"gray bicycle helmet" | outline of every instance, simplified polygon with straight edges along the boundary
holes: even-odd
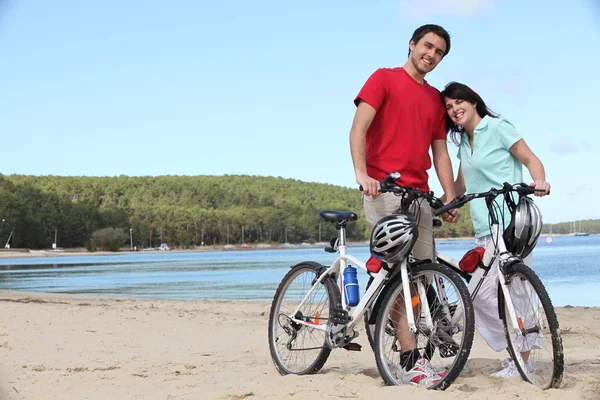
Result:
[[[381,219],[374,225],[371,236],[370,243],[370,251],[372,256],[388,263],[396,263],[401,261],[407,257],[418,237],[418,225],[414,215],[410,213],[404,214],[396,214],[387,216]]]
[[[519,257],[523,258],[530,254],[536,244],[541,232],[543,222],[540,211],[531,198],[522,196],[512,213],[512,217],[511,222],[503,234],[507,248],[510,252]]]

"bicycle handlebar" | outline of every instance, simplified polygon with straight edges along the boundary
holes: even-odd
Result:
[[[399,185],[395,183],[401,176],[399,172],[391,172],[380,184],[380,188],[379,192],[382,193],[391,192],[397,194],[411,194],[415,196],[415,198],[422,198],[428,201],[432,208],[437,209],[444,206],[443,202],[439,198],[435,197],[433,191],[425,192],[418,189]],[[363,191],[362,185],[359,185],[359,190]]]
[[[441,207],[434,210],[434,215],[438,216],[452,209],[461,207],[465,204],[477,198],[493,197],[510,192],[516,192],[522,195],[528,195],[533,194],[536,192],[544,192],[544,189],[536,189],[533,187],[524,183],[512,184],[505,182],[502,188],[500,189],[493,188],[486,192],[466,194],[458,196],[449,203]],[[549,190],[547,194],[551,194]]]
[[[380,184],[380,188],[379,192],[383,193],[390,192],[398,194],[407,194],[415,196],[415,198],[425,198],[434,210],[434,215],[439,216],[445,213],[449,213],[453,209],[459,208],[476,198],[490,197],[495,197],[510,192],[516,192],[522,195],[529,195],[538,192],[544,192],[544,189],[537,189],[524,183],[510,184],[505,182],[502,188],[492,188],[486,192],[459,195],[446,205],[430,191],[426,193],[415,188],[400,186],[395,183],[400,177],[400,172],[391,172]],[[363,191],[362,184],[358,188]]]

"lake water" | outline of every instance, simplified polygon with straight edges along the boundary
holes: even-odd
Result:
[[[0,259],[0,289],[26,291],[172,299],[226,299],[271,300],[280,281],[291,266],[299,262],[310,260],[330,265],[337,255],[326,253],[320,248],[299,248],[282,250],[197,252],[148,252],[136,254],[119,254],[104,256],[70,256]],[[550,245],[541,238],[534,252],[533,267],[546,286],[555,306],[600,306],[600,235],[583,237],[555,237]],[[472,247],[473,241],[469,240],[438,241],[438,250],[458,259]],[[367,247],[351,247],[349,253],[365,261],[370,253]],[[363,292],[368,275],[359,271],[359,283]]]

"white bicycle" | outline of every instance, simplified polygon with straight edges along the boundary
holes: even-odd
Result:
[[[311,261],[301,262],[291,267],[276,291],[270,311],[268,337],[271,356],[280,374],[310,374],[318,372],[326,362],[332,349],[360,350],[361,346],[353,341],[358,335],[357,324],[365,318],[369,339],[374,351],[378,370],[387,385],[398,385],[404,383],[399,377],[407,362],[400,354],[407,353],[427,360],[439,378],[427,388],[444,390],[457,378],[468,358],[474,335],[474,315],[471,301],[465,282],[454,270],[431,260],[417,260],[404,256],[391,262],[376,262],[368,265],[347,253],[346,238],[346,225],[358,218],[354,212],[320,211],[321,220],[332,223],[339,232],[325,251],[340,253],[330,267]],[[381,183],[381,192],[392,192],[403,197],[401,211],[390,218],[403,218],[414,201],[425,198],[434,208],[443,205],[433,194],[394,185],[400,174],[393,173]],[[342,279],[346,270],[352,268],[350,263],[370,275],[371,281],[360,301],[351,298]],[[401,253],[408,255],[414,244],[413,239]],[[367,314],[373,316],[373,324],[369,326]],[[375,226],[371,244],[375,242]]]
[[[542,223],[541,215],[538,208],[527,195],[534,194],[535,188],[522,183],[513,185],[505,183],[502,188],[491,190],[487,192],[461,195],[445,206],[435,210],[434,215],[440,215],[447,211],[461,206],[475,199],[484,198],[489,212],[490,229],[493,246],[488,246],[483,253],[481,260],[474,265],[475,269],[469,273],[462,270],[457,261],[443,254],[437,253],[437,262],[454,270],[467,280],[470,294],[474,300],[483,281],[488,276],[491,266],[498,269],[498,316],[503,322],[509,351],[523,379],[543,389],[559,387],[563,376],[564,358],[561,334],[555,311],[550,298],[543,284],[535,272],[523,262],[523,258],[529,254],[536,245]],[[512,223],[501,233],[499,221],[504,221],[504,216],[496,200],[501,194],[511,213]],[[514,191],[520,196],[516,202],[511,198]],[[453,317],[458,318],[462,311],[458,310]]]

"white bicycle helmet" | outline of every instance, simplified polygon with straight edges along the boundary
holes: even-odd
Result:
[[[540,210],[530,197],[522,196],[512,213],[512,217],[511,222],[504,233],[504,238],[508,250],[517,256],[523,258],[530,254],[536,244],[542,229],[542,219]]]
[[[396,214],[387,216],[381,219],[374,225],[371,236],[370,243],[370,251],[372,256],[388,263],[396,263],[401,261],[407,257],[418,237],[418,225],[414,215],[410,213],[404,214]]]

